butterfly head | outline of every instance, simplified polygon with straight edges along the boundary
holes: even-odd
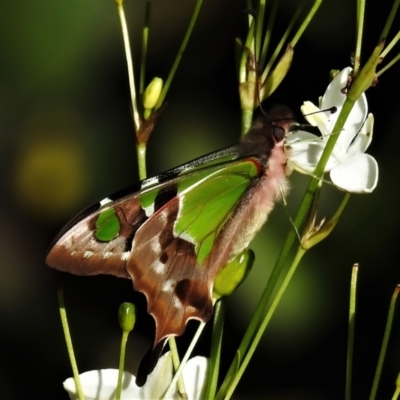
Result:
[[[275,146],[284,148],[284,140],[288,132],[289,132],[295,121],[294,115],[290,108],[281,104],[273,106],[266,112],[255,120],[252,127],[249,131],[243,138],[240,144],[239,151],[240,156],[244,157],[249,156],[256,156],[269,158],[272,150]]]

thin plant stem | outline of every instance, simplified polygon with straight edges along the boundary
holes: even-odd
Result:
[[[384,39],[387,37],[391,27],[394,19],[398,10],[398,8],[400,4],[400,0],[394,0],[390,13],[383,30],[381,34],[380,39]]]
[[[359,267],[358,264],[354,264],[352,271],[350,289],[349,314],[349,322],[347,349],[346,381],[345,392],[345,400],[351,400],[352,369],[353,362],[354,346],[355,321],[356,307],[356,298],[357,280]]]
[[[400,394],[400,373],[399,373],[396,380],[396,388],[394,393],[392,397],[392,400],[397,400]]]
[[[384,51],[382,51],[381,56],[382,58],[386,57],[386,56],[399,40],[400,38],[400,30],[396,35],[386,47]]]
[[[299,40],[306,29],[308,25],[314,16],[316,12],[320,6],[322,2],[322,0],[315,0],[314,4],[298,30],[293,38],[290,43],[292,47],[296,47],[295,46]]]
[[[146,178],[147,177],[146,160],[146,151],[147,147],[145,143],[137,143],[136,147],[137,153],[139,172],[139,179],[142,180]]]
[[[264,83],[269,73],[285,43],[286,43],[287,38],[291,32],[293,28],[293,27],[302,12],[303,2],[297,9],[290,22],[287,27],[287,28],[280,41],[276,47],[262,74],[261,78],[261,82]]]
[[[266,1],[264,0],[259,0],[259,4],[257,16],[256,30],[255,41],[255,52],[254,50],[256,60],[260,57],[261,51],[261,43],[263,28],[264,19],[265,13]]]
[[[149,28],[152,0],[146,0],[145,11],[144,25],[142,33],[142,48],[141,55],[140,72],[139,89],[140,97],[142,98],[145,88],[145,75],[146,71],[147,53],[148,48]]]
[[[230,399],[250,360],[255,351],[258,344],[279,303],[301,260],[306,251],[306,250],[299,246],[297,252],[291,265],[287,273],[274,298],[268,311],[263,320],[245,357],[235,377],[232,382],[228,391],[225,397],[225,400],[229,400]]]
[[[123,330],[122,333],[120,349],[119,366],[118,376],[118,380],[116,392],[116,400],[120,400],[122,391],[122,383],[124,368],[125,359],[126,347],[129,334],[129,331],[127,331]]]
[[[212,337],[211,342],[210,359],[210,363],[208,371],[207,381],[207,385],[204,397],[206,399],[214,399],[216,392],[218,380],[220,364],[222,343],[223,331],[225,314],[226,306],[226,300],[227,299],[223,298],[216,303],[214,309],[214,317]]]
[[[178,379],[190,356],[205,326],[205,323],[200,323],[198,328],[187,350],[185,355],[182,360],[178,369],[175,373],[175,374],[167,390],[162,399],[164,400],[169,399],[174,389]]]
[[[383,338],[380,352],[375,373],[372,387],[370,395],[369,400],[375,400],[382,371],[383,363],[385,358],[392,326],[397,297],[400,291],[400,285],[397,285],[392,296],[389,308],[388,315]]]
[[[129,38],[128,30],[123,6],[123,0],[116,0],[118,12],[120,20],[123,38],[125,52],[127,63],[128,74],[131,97],[133,118],[134,124],[135,132],[138,132],[140,125],[140,120],[137,102],[137,98],[134,77],[134,73],[133,62],[130,45]]]
[[[170,349],[172,357],[172,361],[174,366],[174,371],[178,370],[180,363],[177,347],[175,338],[174,336],[170,336],[168,340],[168,342]],[[181,394],[186,393],[186,392],[182,375],[180,375],[177,382],[178,390]]]
[[[376,74],[377,77],[381,76],[384,72],[394,65],[396,62],[400,60],[400,54],[397,55],[397,56]]]
[[[279,7],[280,0],[276,0],[274,1],[273,2],[272,7],[269,13],[269,17],[268,19],[266,33],[264,38],[263,45],[261,52],[259,56],[259,65],[261,70],[265,63],[273,29],[276,19],[277,12]]]
[[[252,44],[254,40],[254,30],[255,25],[253,17],[250,13],[249,18],[253,19],[253,21],[250,25],[248,34],[246,38],[246,40],[243,46],[242,56],[240,60],[239,67],[239,72],[238,79],[239,83],[247,82],[248,78],[248,59],[252,56],[251,51]]]
[[[171,84],[173,78],[179,65],[188,42],[198,17],[203,1],[204,0],[197,0],[195,8],[187,30],[185,34],[184,38],[170,72],[161,93],[156,105],[155,110],[159,109],[162,105]]]
[[[356,33],[356,45],[354,61],[354,75],[357,76],[360,67],[363,32],[364,21],[365,11],[365,0],[357,0],[357,10]]]
[[[84,396],[80,380],[79,373],[74,353],[71,335],[70,334],[69,326],[66,312],[65,307],[63,292],[62,287],[58,291],[58,300],[60,316],[66,344],[69,357],[72,369],[75,384],[76,392],[78,396],[79,400],[84,400]]]
[[[392,400],[397,400],[400,394],[400,386],[396,386],[395,392],[392,398]]]

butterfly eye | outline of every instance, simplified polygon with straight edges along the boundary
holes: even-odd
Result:
[[[272,125],[271,130],[272,128],[272,133],[276,141],[279,142],[283,140],[285,136],[285,129],[282,127],[278,125]]]

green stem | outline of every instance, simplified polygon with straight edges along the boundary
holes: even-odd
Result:
[[[356,302],[357,277],[358,275],[358,264],[354,264],[352,271],[350,290],[349,315],[348,345],[347,346],[347,356],[346,379],[345,396],[345,400],[351,400],[351,394],[352,372],[352,368],[354,349],[354,340],[355,324]]]
[[[204,397],[206,399],[214,399],[216,392],[218,380],[220,364],[223,332],[224,321],[226,306],[226,298],[223,298],[216,303],[214,309],[214,317],[212,337],[211,345],[210,358],[210,363],[208,371],[207,380],[207,385]]]
[[[129,334],[129,331],[124,331],[123,329],[122,333],[120,349],[119,366],[118,378],[118,382],[116,392],[116,400],[120,400],[122,391],[122,382],[124,370],[126,347]]]
[[[363,30],[365,11],[365,0],[357,0],[357,5],[356,38],[356,46],[354,64],[354,75],[357,76],[360,67],[361,53],[362,44]]]
[[[388,315],[383,338],[380,352],[374,378],[369,400],[375,400],[376,396],[383,365],[387,349],[389,339],[392,326],[397,297],[400,291],[400,286],[397,285],[392,296],[389,308]]]
[[[190,356],[205,326],[205,323],[200,323],[198,328],[188,348],[186,353],[181,362],[179,367],[175,373],[175,374],[167,390],[162,399],[165,400],[171,397],[171,395],[174,389],[178,379]]]
[[[256,62],[260,56],[261,52],[260,50],[261,48],[263,25],[265,14],[266,0],[259,0],[259,5],[257,15],[257,22],[255,40],[255,56]]]
[[[184,38],[179,50],[176,58],[166,81],[159,98],[155,107],[155,110],[159,109],[162,105],[171,84],[173,78],[179,65],[188,42],[194,27],[202,5],[203,0],[197,0],[194,12],[193,11],[192,17],[187,30]]]
[[[252,123],[253,111],[255,110],[246,109],[242,109],[242,118],[241,120],[242,124],[241,131],[242,137],[250,130]]]
[[[238,75],[238,79],[239,83],[243,83],[248,81],[248,70],[249,58],[251,61],[252,53],[252,49],[251,49],[254,36],[255,23],[253,19],[253,16],[249,14],[249,18],[252,22],[249,27],[249,31],[248,32],[245,43],[243,45],[242,53],[239,65]]]
[[[381,34],[380,39],[385,39],[388,35],[390,29],[392,25],[394,19],[398,10],[398,8],[400,4],[400,0],[395,0],[393,3],[392,8],[390,12],[389,16],[383,30]]]
[[[272,7],[270,11],[268,20],[267,25],[266,33],[264,38],[262,50],[260,55],[259,56],[259,68],[262,69],[265,64],[272,33],[275,22],[280,0],[276,0],[274,1],[273,2]]]
[[[135,87],[133,62],[129,40],[129,36],[128,31],[123,5],[123,0],[116,0],[118,12],[120,20],[122,32],[128,71],[129,83],[131,95],[132,108],[133,112],[133,117],[135,132],[138,132],[140,125],[140,120],[137,102],[136,89]]]
[[[391,50],[399,40],[400,38],[400,30],[396,35],[386,47],[384,51],[382,51],[381,56],[380,54],[381,58],[385,58],[386,56]]]
[[[396,62],[400,60],[400,54],[397,55],[397,56],[376,74],[377,77],[381,76],[384,72],[394,65]]]
[[[147,54],[148,46],[149,28],[152,0],[146,0],[145,12],[144,25],[142,35],[142,48],[141,57],[140,72],[139,91],[141,99],[145,89],[145,78],[146,68]]]
[[[142,143],[137,143],[136,147],[137,153],[139,172],[139,179],[141,180],[145,179],[147,175],[146,166],[146,144]]]
[[[177,371],[180,365],[180,362],[177,348],[176,341],[174,336],[170,336],[168,340],[168,342],[170,349],[172,357],[172,361],[174,366],[174,370]],[[179,393],[186,393],[186,392],[183,380],[181,375],[180,375],[177,382],[178,389]]]
[[[397,386],[395,390],[395,392],[392,398],[392,400],[397,400],[400,394],[400,386]]]
[[[301,260],[306,251],[300,246],[299,246],[295,257],[292,264],[289,269],[272,302],[270,307],[263,320],[245,357],[235,377],[231,383],[224,400],[229,400],[231,397],[251,358],[255,351],[257,346],[261,339],[263,334],[275,311],[283,295]]]
[[[296,10],[296,11],[287,27],[285,32],[282,37],[275,49],[262,74],[261,78],[261,82],[264,83],[266,80],[269,73],[285,43],[286,43],[287,38],[291,32],[295,23],[299,17],[301,13],[303,5],[303,2]]]
[[[76,392],[78,396],[79,400],[84,400],[84,396],[80,380],[79,373],[75,357],[73,348],[72,339],[70,333],[64,301],[63,290],[61,287],[58,291],[58,299],[59,309],[65,340],[70,361],[72,369],[75,384]]]
[[[314,16],[316,12],[320,6],[322,2],[322,0],[315,0],[314,4],[297,32],[291,42],[292,47],[296,47],[295,46],[302,35],[306,29],[308,25]]]

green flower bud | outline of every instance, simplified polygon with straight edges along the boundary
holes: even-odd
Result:
[[[292,46],[288,45],[287,49],[272,72],[268,76],[263,85],[261,89],[260,98],[261,96],[261,101],[269,97],[275,91],[282,81],[286,75],[291,65],[293,58],[294,52]]]
[[[153,109],[156,105],[161,93],[163,85],[163,81],[161,78],[155,77],[150,83],[145,90],[143,96],[143,104],[145,109]]]
[[[118,312],[118,316],[119,324],[121,328],[124,332],[129,332],[133,330],[135,323],[136,320],[135,307],[132,303],[125,302],[120,305]]]
[[[214,282],[213,296],[215,299],[232,294],[235,289],[244,281],[251,269],[253,265],[255,258],[254,252],[248,248],[241,253],[233,260],[229,263],[224,266],[218,273]]]

